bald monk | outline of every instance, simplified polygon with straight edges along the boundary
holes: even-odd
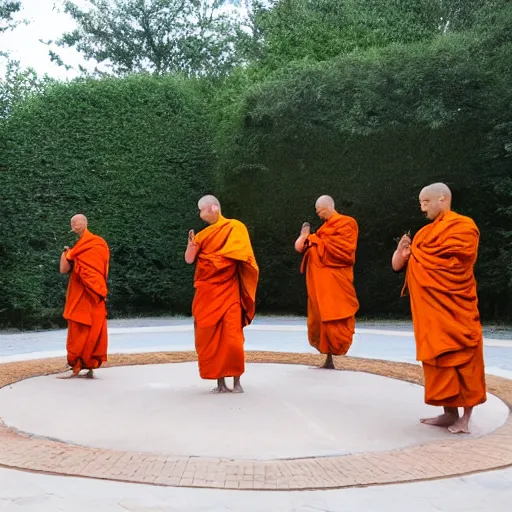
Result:
[[[201,198],[198,203],[200,218],[210,225],[196,235],[192,229],[189,233],[185,256],[185,261],[189,264],[196,264],[194,279],[195,294],[192,306],[195,334],[195,345],[198,357],[199,370],[201,378],[217,380],[217,386],[212,393],[244,392],[239,380],[245,369],[244,339],[243,328],[251,323],[255,314],[255,299],[259,273],[248,232],[244,224],[239,221],[223,217],[219,200],[210,194]],[[233,389],[228,388],[225,381],[226,377],[234,377]]]
[[[107,282],[110,254],[108,246],[104,239],[91,233],[87,228],[87,219],[82,213],[71,218],[71,230],[80,238],[73,248],[65,247],[60,259],[60,274],[70,274],[64,312],[63,316],[68,321],[67,350],[67,360],[72,372],[63,375],[58,378],[77,378],[82,370],[88,370],[86,377],[93,378],[93,370],[100,367],[107,359],[107,349],[108,345],[106,311]]]
[[[308,297],[308,342],[322,354],[326,354],[326,360],[321,368],[334,369],[332,355],[345,355],[351,346],[355,328],[355,315],[358,310],[359,305],[353,283],[353,271],[358,235],[358,227],[354,218],[337,213],[333,197],[323,195],[315,202],[316,213],[324,223],[315,234],[311,234],[310,226],[307,222],[302,225],[301,232],[295,243],[295,250],[304,255],[301,266],[301,273],[306,273],[306,282]]]
[[[444,407],[444,413],[437,417],[422,419],[421,423],[448,428],[451,433],[468,433],[471,414],[474,407],[486,401],[486,389],[483,353],[483,339],[477,300],[477,292],[473,269],[477,256],[479,237],[479,231],[473,220],[451,211],[451,191],[444,183],[436,183],[423,188],[419,196],[421,210],[431,222],[417,233],[412,241],[408,235],[403,235],[392,258],[392,267],[396,272],[406,267],[406,280],[402,296],[407,288],[409,292],[416,343],[417,360],[422,362],[425,385],[425,402],[430,405]],[[459,416],[458,408],[463,408],[463,416]]]

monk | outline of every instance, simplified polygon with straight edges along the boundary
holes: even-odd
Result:
[[[82,370],[88,370],[86,377],[94,378],[93,370],[99,368],[107,359],[108,340],[106,314],[107,280],[109,268],[110,250],[104,239],[90,232],[87,228],[88,224],[87,219],[82,213],[71,218],[71,229],[79,238],[73,248],[65,247],[60,259],[60,274],[70,274],[63,317],[68,321],[67,350],[67,360],[72,372],[63,375],[58,378],[77,378]]]
[[[308,298],[308,337],[310,345],[327,356],[321,368],[334,369],[333,355],[345,355],[351,346],[355,329],[355,315],[359,308],[359,304],[353,284],[354,279],[353,270],[358,237],[358,227],[354,218],[337,212],[333,198],[324,194],[316,202],[316,213],[324,222],[314,235],[311,231],[310,226],[306,221],[302,226],[301,232],[295,243],[296,251],[303,254],[301,273],[306,273],[306,282]]]
[[[210,225],[195,235],[194,230],[189,231],[185,260],[189,264],[196,264],[194,279],[195,293],[192,306],[192,313],[194,318],[195,344],[201,378],[216,380],[217,386],[212,393],[243,392],[240,379],[245,370],[244,336],[243,328],[251,323],[255,314],[255,301],[259,272],[248,232],[244,224],[238,220],[225,218],[221,212],[221,207],[217,198],[207,194],[198,201],[200,218]],[[233,377],[233,389],[228,388],[225,381],[226,377]]]
[[[430,405],[444,407],[444,413],[437,417],[419,420],[424,424],[445,427],[452,433],[468,433],[470,420],[473,408],[486,401],[486,387],[484,369],[482,328],[479,315],[476,284],[473,269],[478,254],[479,231],[473,220],[451,211],[451,191],[444,183],[435,183],[422,189],[419,196],[421,210],[431,222],[420,230],[412,239],[408,234],[402,237],[392,258],[392,267],[396,272],[406,267],[406,280],[402,294],[409,291],[416,344],[416,359],[422,362],[425,385],[425,402]],[[459,416],[458,408],[463,408],[463,416]]]

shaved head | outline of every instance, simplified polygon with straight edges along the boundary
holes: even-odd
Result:
[[[452,196],[451,191],[447,185],[443,183],[439,182],[440,183],[435,183],[427,186],[422,189],[422,193],[423,192],[432,196],[436,196],[438,197],[442,196],[446,199],[450,201]]]
[[[201,210],[206,207],[211,206],[216,206],[220,211],[220,203],[218,199],[214,196],[212,195],[204,195],[198,202],[198,208]]]
[[[198,206],[200,214],[201,219],[209,224],[213,224],[219,220],[221,213],[221,209],[219,200],[215,196],[211,195],[204,195],[198,202]]]
[[[419,196],[419,200],[421,209],[425,214],[428,219],[433,220],[437,218],[441,213],[451,210],[451,205],[452,195],[451,191],[447,185],[439,182],[427,186],[422,189]]]
[[[335,205],[334,199],[330,196],[326,195],[321,195],[317,200],[315,204],[316,209],[317,208],[321,207],[328,208],[334,211]]]
[[[87,226],[87,221],[88,223],[86,216],[82,214],[76,214],[76,215],[72,217],[71,222],[75,221],[78,222],[82,222],[86,224]]]
[[[88,222],[86,216],[82,214],[76,214],[78,215],[74,215],[71,219],[71,229],[72,231],[80,236],[84,233],[87,228],[88,224]]]
[[[325,221],[329,219],[335,212],[335,204],[334,199],[330,196],[326,195],[322,195],[316,200],[315,206],[316,212],[320,219]]]

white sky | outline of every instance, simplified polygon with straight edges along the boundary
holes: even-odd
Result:
[[[40,39],[44,40],[57,39],[63,33],[75,29],[75,24],[71,17],[59,11],[63,2],[59,0],[22,0],[22,10],[16,15],[15,19],[27,19],[31,23],[27,25],[20,25],[12,31],[5,32],[0,37],[0,49],[9,51],[13,59],[20,60],[22,67],[33,67],[40,76],[46,74],[58,78],[70,78],[78,73],[72,70],[66,71],[64,67],[60,67],[51,61],[48,53],[49,47],[40,42]],[[86,63],[74,49],[53,47],[54,51],[62,57],[65,63],[77,67],[79,63],[90,69],[95,66]],[[3,74],[5,67],[5,59],[0,60],[0,74]],[[74,0],[81,6],[87,6],[87,2],[82,0]]]

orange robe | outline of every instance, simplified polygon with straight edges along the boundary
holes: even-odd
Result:
[[[357,244],[358,228],[356,221],[351,217],[336,212],[313,234],[309,235],[304,248],[304,255],[301,266],[301,274],[305,271],[308,297],[308,336],[310,345],[316,348],[321,354],[345,355],[351,346],[355,329],[355,314],[359,308],[359,304],[354,287],[353,269]]]
[[[108,291],[107,286],[110,252],[107,244],[102,238],[86,230],[74,247],[66,252],[66,258],[72,263],[72,270],[70,275],[63,317],[68,320],[67,353],[68,364],[75,370],[88,369],[96,369],[107,360],[108,339],[106,318],[107,314],[105,302]]]
[[[244,224],[236,220],[220,217],[218,221],[199,232],[194,239],[198,248],[194,281],[195,293],[192,306],[195,332],[195,346],[197,352],[200,376],[204,379],[216,379],[241,376],[245,370],[244,338],[243,327],[251,323],[255,314],[255,300],[259,271],[253,252],[248,232]]]
[[[413,239],[404,288],[408,288],[410,298],[416,343],[417,360],[423,363],[425,386],[425,402],[430,405],[449,407],[473,407],[486,401],[486,390],[483,354],[483,338],[478,307],[477,290],[473,267],[477,257],[479,238],[479,231],[472,219],[450,211],[440,215],[435,221],[421,229]]]

